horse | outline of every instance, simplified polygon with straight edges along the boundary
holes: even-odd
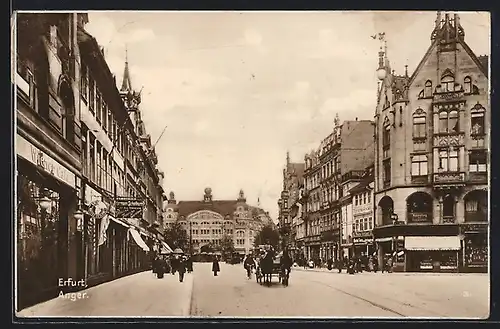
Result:
[[[270,284],[271,283],[273,267],[274,263],[274,256],[272,251],[268,251],[265,256],[261,259],[260,264],[261,271],[263,275],[264,279],[264,283]]]

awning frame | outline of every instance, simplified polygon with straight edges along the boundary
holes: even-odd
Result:
[[[457,251],[461,250],[461,240],[459,236],[407,236],[405,239],[405,250],[412,251]]]

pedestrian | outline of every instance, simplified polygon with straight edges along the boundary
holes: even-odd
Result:
[[[157,255],[155,255],[152,262],[152,271],[153,275],[156,275],[157,271],[157,267],[159,259],[159,256]]]
[[[251,277],[251,272],[255,265],[255,261],[252,255],[253,254],[248,254],[245,258],[243,264],[247,274],[247,279],[250,279]]]
[[[159,279],[163,279],[164,275],[164,274],[166,271],[166,261],[161,257],[159,257],[156,262],[156,268],[157,278]]]
[[[212,270],[214,274],[214,276],[218,276],[218,273],[220,270],[219,262],[217,256],[214,256],[214,258],[212,264]]]
[[[327,262],[327,267],[329,271],[331,271],[333,267],[333,259],[330,257]]]
[[[187,272],[190,273],[193,271],[193,259],[191,254],[190,256],[188,256],[186,264],[187,266]]]
[[[179,262],[177,264],[177,270],[179,274],[179,282],[183,282],[185,271],[186,273],[186,262],[187,258],[184,256],[179,258]]]

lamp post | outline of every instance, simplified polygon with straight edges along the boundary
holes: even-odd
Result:
[[[393,225],[397,225],[398,219],[398,215],[392,211],[391,218]],[[395,251],[396,253],[396,246],[397,248],[396,242],[396,238],[394,235],[392,238],[393,255]]]

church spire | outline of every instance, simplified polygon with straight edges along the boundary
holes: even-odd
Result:
[[[132,91],[132,87],[129,69],[128,62],[128,50],[126,47],[125,52],[126,52],[125,61],[125,65],[122,84],[120,91],[124,92],[128,91]]]

